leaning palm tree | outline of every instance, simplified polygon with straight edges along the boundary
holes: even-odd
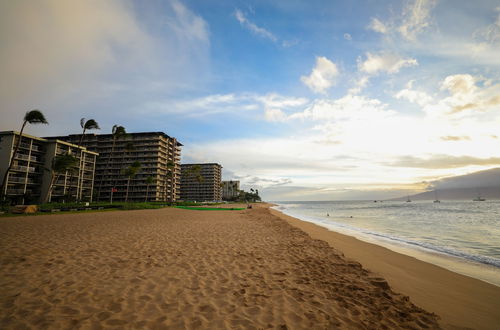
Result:
[[[145,202],[149,201],[148,200],[149,191],[149,187],[154,181],[153,177],[149,176],[148,176],[145,181],[147,186]]]
[[[0,194],[2,201],[5,197],[8,175],[11,169],[14,161],[14,158],[19,148],[21,142],[24,129],[27,124],[48,124],[48,123],[43,114],[40,110],[36,109],[29,111],[25,114],[19,135],[19,137],[14,148],[14,150],[10,157],[9,164],[5,172],[0,190]]]
[[[127,177],[127,185],[125,198],[125,202],[128,202],[128,199],[129,187],[131,179],[137,174],[141,167],[141,166],[140,162],[136,161],[133,163],[121,172]]]
[[[69,172],[74,172],[77,167],[78,163],[78,159],[70,154],[63,154],[55,157],[52,165],[51,169],[46,169],[51,171],[51,180],[49,186],[48,191],[43,201],[45,203],[47,202],[52,193],[53,188],[55,184],[59,179],[60,176]]]
[[[109,154],[106,164],[106,168],[105,175],[109,175],[109,169],[111,161],[111,157],[113,156],[115,148],[116,142],[119,139],[127,135],[125,128],[122,126],[117,125],[113,125],[112,130],[112,144],[111,151]],[[100,181],[98,187],[98,201],[99,199],[102,186],[104,178],[104,174],[102,177],[101,175]]]
[[[81,118],[80,121],[80,125],[82,128],[82,133],[79,141],[78,146],[81,147],[85,136],[85,132],[88,130],[93,130],[100,129],[100,128],[97,122],[93,119],[86,120],[85,118]],[[80,149],[80,169],[83,165],[83,151],[84,150]],[[73,179],[74,174],[73,172],[70,176],[69,183],[70,195],[71,193],[71,187]],[[78,189],[77,187],[75,199],[78,199]]]

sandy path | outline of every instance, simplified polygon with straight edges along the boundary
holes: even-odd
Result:
[[[74,328],[261,329],[324,329],[347,328],[367,329],[388,328],[437,328],[436,317],[416,307],[405,297],[392,292],[385,281],[367,272],[356,262],[347,261],[325,242],[313,239],[270,213],[268,209],[256,208],[244,211],[198,211],[174,209],[127,211],[11,218],[0,219],[0,328],[7,329],[26,326],[41,328]]]

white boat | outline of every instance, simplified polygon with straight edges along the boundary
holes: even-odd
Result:
[[[479,193],[477,197],[472,200],[475,201],[485,201],[486,199],[482,197],[481,196]]]
[[[435,195],[435,198],[434,203],[440,203],[440,201],[437,196],[437,191],[434,191]]]

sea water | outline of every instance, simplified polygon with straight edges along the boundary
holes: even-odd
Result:
[[[500,286],[500,201],[443,201],[436,203],[429,201],[406,202],[396,201],[334,201],[332,202],[276,202],[276,209],[288,215],[319,225],[328,229],[347,234],[368,242],[384,246],[390,249],[448,269],[472,277]]]

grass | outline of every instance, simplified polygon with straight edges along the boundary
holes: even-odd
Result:
[[[176,208],[178,208],[190,210],[201,210],[205,211],[210,210],[218,210],[216,211],[225,210],[244,210],[247,208],[221,208],[203,207],[199,207],[181,206],[176,206]]]
[[[106,202],[95,202],[88,205],[84,202],[76,203],[78,202],[73,202],[69,203],[46,203],[38,205],[39,212],[28,214],[18,214],[10,212],[10,207],[3,205],[0,211],[6,212],[4,214],[0,214],[0,217],[12,217],[29,215],[29,216],[53,214],[66,214],[86,212],[98,212],[120,210],[160,209],[160,208],[176,206],[180,207],[199,206],[199,203],[191,202],[177,202],[173,203],[163,202],[116,202],[112,203]],[[207,205],[218,205],[217,203]]]

